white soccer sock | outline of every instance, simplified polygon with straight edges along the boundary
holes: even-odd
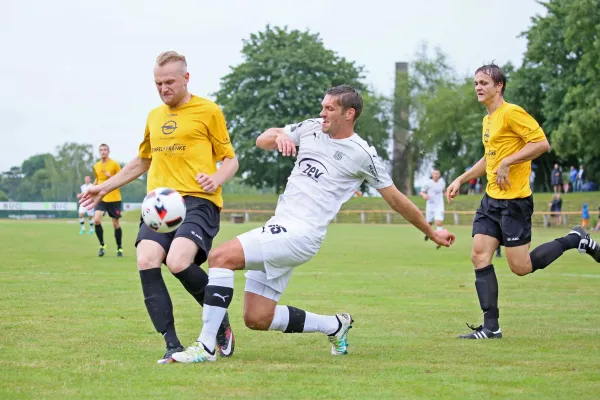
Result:
[[[334,333],[338,330],[340,322],[335,315],[333,316],[319,315],[306,311],[306,317],[303,333],[314,332],[320,332],[325,334],[330,335]]]
[[[279,305],[275,307],[274,317],[271,324],[268,330],[278,330],[284,332],[287,328],[289,321],[289,311],[287,306],[279,306]]]
[[[198,340],[210,351],[214,351],[216,342],[216,335],[225,315],[233,294],[234,280],[234,271],[222,268],[209,268],[208,274],[209,280],[205,293],[205,299],[203,309],[203,326]]]
[[[438,231],[440,231],[444,229],[443,226],[437,226],[435,230]]]

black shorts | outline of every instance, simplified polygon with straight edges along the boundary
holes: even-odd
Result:
[[[166,233],[159,233],[152,230],[140,219],[140,227],[135,244],[137,248],[137,244],[142,240],[151,240],[161,245],[167,254],[168,254],[172,241],[177,237],[185,237],[193,241],[199,248],[194,261],[197,265],[204,263],[207,259],[214,237],[218,234],[220,226],[220,210],[215,204],[206,199],[189,196],[184,196],[184,200],[186,205],[186,215],[183,223],[174,231]]]
[[[96,206],[95,211],[103,211],[105,215],[107,212],[110,218],[117,219],[121,218],[122,203],[121,201],[109,202],[100,201],[100,203]]]
[[[534,209],[533,196],[516,199],[505,199],[501,200],[492,198],[485,194],[477,211],[474,217],[472,235],[481,234],[494,237],[499,240],[500,244],[506,247],[514,247],[530,243],[532,234],[531,229],[531,218]]]

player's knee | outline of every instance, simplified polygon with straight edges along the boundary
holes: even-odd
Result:
[[[138,254],[137,261],[138,270],[146,270],[156,268],[160,268],[161,261],[156,257],[152,257],[151,255]]]
[[[182,255],[183,254],[174,253],[167,254],[166,262],[167,266],[172,273],[178,273],[184,270],[189,267],[192,261]]]
[[[478,251],[474,249],[473,248],[471,255],[471,259],[472,263],[475,267],[479,267],[487,265],[486,254],[483,252]]]
[[[530,266],[525,264],[519,263],[509,262],[509,266],[511,270],[515,275],[520,276],[524,276],[532,272],[532,270]]]
[[[273,319],[273,313],[250,311],[244,311],[244,321],[247,328],[254,330],[260,330],[264,331],[268,330],[270,326]]]
[[[226,251],[221,245],[211,251],[208,257],[208,261],[209,267],[226,268],[230,265],[230,257]]]
[[[119,221],[117,220],[113,220],[113,228],[115,229],[119,229],[120,227]]]

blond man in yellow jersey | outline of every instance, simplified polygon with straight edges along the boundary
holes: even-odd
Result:
[[[531,232],[531,218],[534,206],[529,180],[532,160],[549,150],[550,146],[541,127],[524,109],[516,105],[505,102],[503,96],[507,81],[503,72],[495,63],[476,69],[474,83],[478,99],[488,110],[483,120],[482,139],[486,153],[471,169],[459,177],[448,187],[447,194],[449,202],[458,195],[461,185],[471,179],[486,175],[488,181],[486,191],[473,222],[473,245],[471,258],[475,271],[475,285],[484,319],[483,326],[472,327],[473,332],[458,337],[466,339],[490,339],[503,337],[499,326],[498,283],[491,259],[499,244],[505,246],[507,261],[513,273],[522,276],[546,267],[562,255],[564,251],[576,248],[591,255],[596,261],[600,262],[600,248],[579,225],[575,227],[565,236],[539,246],[530,252]]]
[[[117,257],[123,257],[122,240],[122,230],[119,223],[119,219],[121,218],[122,202],[121,194],[119,189],[116,189],[104,196],[95,209],[94,216],[95,233],[99,241],[100,247],[98,254],[101,258],[105,253],[105,245],[103,232],[103,228],[101,224],[102,217],[107,213],[112,220],[117,247]],[[110,148],[106,143],[99,146],[99,152],[101,159],[93,167],[94,174],[95,178],[94,185],[101,184],[117,174],[121,169],[119,163],[109,158]]]
[[[232,177],[238,169],[238,162],[231,144],[224,117],[219,107],[213,102],[189,93],[187,87],[189,77],[185,56],[172,51],[159,54],[154,70],[155,85],[164,104],[150,111],[138,155],[118,174],[105,182],[91,188],[82,196],[81,203],[92,208],[106,194],[132,181],[148,171],[148,192],[160,186],[176,190],[184,196],[187,212],[184,222],[174,233],[156,233],[141,222],[136,242],[138,267],[147,309],[156,330],[163,335],[167,349],[159,363],[173,362],[172,354],[183,349],[175,331],[172,303],[161,273],[161,266],[163,262],[200,305],[204,305],[204,295],[209,276],[198,266],[206,261],[214,238],[218,234],[220,223],[220,211],[223,204],[221,185]],[[234,337],[226,314],[218,330],[216,346],[222,356],[233,355]]]

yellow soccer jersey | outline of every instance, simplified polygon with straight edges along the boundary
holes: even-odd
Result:
[[[121,169],[119,164],[115,161],[109,158],[104,164],[101,160],[96,163],[93,168],[95,177],[97,181],[96,183],[99,184],[103,183],[111,177],[116,175]],[[108,194],[101,200],[107,202],[114,202],[122,200],[120,192],[120,189],[116,189]]]
[[[504,102],[491,116],[486,115],[483,120],[482,140],[485,148],[487,183],[486,193],[491,197],[497,199],[508,199],[525,198],[532,194],[529,182],[529,178],[531,170],[531,161],[511,166],[509,174],[510,187],[506,190],[502,190],[497,186],[495,172],[503,159],[519,151],[529,142],[538,142],[546,139],[544,132],[537,122],[520,106]]]
[[[148,116],[144,138],[139,147],[139,157],[153,159],[148,173],[147,190],[150,191],[158,187],[168,187],[178,191],[181,195],[206,198],[219,207],[223,207],[222,187],[211,193],[204,192],[196,180],[196,175],[201,172],[212,176],[217,170],[216,164],[226,158],[235,158],[235,153],[231,143],[222,111],[214,102],[197,96],[192,96],[190,101],[175,110],[163,105],[152,110]]]

